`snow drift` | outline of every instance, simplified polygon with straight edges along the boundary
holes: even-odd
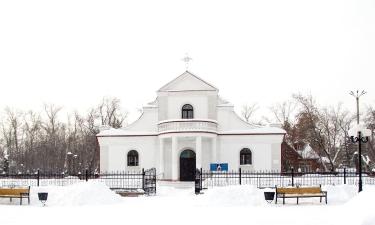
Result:
[[[124,200],[120,196],[108,188],[105,184],[98,182],[92,181],[74,184],[67,186],[58,186],[36,187],[31,187],[31,202],[33,205],[39,203],[37,192],[48,192],[48,199],[46,203],[49,206],[73,206],[103,204],[113,204],[120,203]]]

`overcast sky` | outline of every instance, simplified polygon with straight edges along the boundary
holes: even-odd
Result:
[[[112,96],[120,98],[123,106],[131,112],[131,120],[138,116],[136,109],[155,99],[156,90],[185,71],[185,65],[181,60],[187,52],[193,59],[189,70],[219,88],[221,96],[235,104],[238,112],[242,104],[257,102],[262,109],[257,114],[266,113],[266,108],[276,102],[290,98],[291,94],[296,92],[311,93],[323,104],[336,104],[341,101],[348,108],[354,107],[354,99],[347,93],[351,90],[364,89],[369,93],[361,99],[364,104],[375,104],[375,1],[342,0],[302,1],[261,0],[231,1],[175,1],[122,1],[69,0],[59,1],[13,1],[0,1],[0,107],[9,106],[16,108],[41,110],[43,103],[54,103],[68,110],[77,109],[83,111],[99,102],[103,96]]]

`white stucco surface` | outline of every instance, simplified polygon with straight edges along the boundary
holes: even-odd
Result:
[[[179,180],[181,171],[180,162],[180,154],[186,149],[192,150],[195,154],[195,162],[197,167],[201,167],[205,170],[210,170],[210,163],[228,163],[229,169],[234,170],[242,169],[247,170],[281,170],[281,144],[285,131],[280,128],[272,126],[261,127],[246,123],[234,112],[233,105],[219,97],[217,88],[187,71],[174,80],[165,85],[158,91],[156,100],[143,108],[143,112],[140,118],[135,122],[126,127],[119,129],[104,129],[97,135],[100,148],[100,171],[127,170],[137,170],[144,168],[156,167],[159,178],[170,180]],[[248,165],[240,165],[240,151],[244,148],[250,149],[252,154],[252,163]],[[139,166],[127,166],[127,153],[131,150],[136,150],[139,155]],[[194,118],[183,119],[181,110],[184,104],[190,104],[193,108]]]

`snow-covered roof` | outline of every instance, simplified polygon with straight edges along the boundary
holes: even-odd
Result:
[[[226,106],[230,107],[234,107],[234,105],[228,101],[224,99],[220,96],[218,96],[218,99],[217,106],[220,107]]]
[[[158,124],[172,122],[190,122],[203,121],[208,122],[217,123],[217,120],[208,119],[200,118],[196,118],[192,119],[170,119],[159,121]]]
[[[257,127],[257,128],[242,130],[233,130],[222,132],[216,132],[220,135],[247,135],[245,134],[252,135],[258,135],[256,134],[265,135],[270,134],[283,135],[286,133],[285,130],[279,128],[273,127]],[[111,129],[104,130],[100,132],[97,136],[99,137],[112,136],[156,136],[160,134],[157,132],[149,132],[131,131],[124,129],[119,129],[109,128]],[[178,133],[178,130],[174,131]],[[161,122],[165,122],[167,121],[163,121]]]
[[[280,128],[274,127],[256,127],[252,129],[238,130],[232,130],[218,133],[221,134],[286,134],[286,131]]]
[[[330,163],[330,159],[329,161],[328,157],[322,157],[321,160],[323,163]]]
[[[209,83],[205,81],[201,78],[195,75],[188,71],[185,71],[185,72],[176,78],[169,82],[158,90],[158,92],[163,92],[184,91],[196,91],[198,90],[203,91],[201,90],[208,91],[219,91],[216,87]]]
[[[146,132],[132,131],[126,130],[119,128],[121,129],[109,128],[111,129],[104,130],[97,134],[98,137],[109,136],[149,136],[158,135],[158,133],[156,132]]]
[[[311,146],[309,145],[311,144],[306,144],[303,149],[298,151],[298,152],[304,160],[305,159],[318,159],[319,157],[319,155],[315,152],[317,151],[313,150]]]

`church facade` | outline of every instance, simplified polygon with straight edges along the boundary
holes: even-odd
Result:
[[[143,107],[143,112],[138,120],[126,127],[119,129],[104,129],[97,136],[100,148],[100,168],[102,172],[109,171],[138,170],[156,167],[159,179],[178,181],[176,180],[187,181],[194,179],[195,168],[201,168],[205,170],[237,170],[241,168],[245,170],[268,170],[281,171],[281,144],[286,131],[276,126],[256,126],[243,121],[235,112],[232,104],[222,99],[218,94],[219,90],[215,87],[192,73],[187,71],[158,90],[156,100]]]

